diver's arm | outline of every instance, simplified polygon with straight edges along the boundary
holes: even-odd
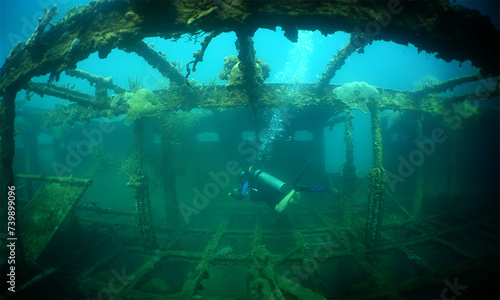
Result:
[[[245,198],[246,195],[242,195],[240,191],[238,190],[240,189],[232,189],[234,190],[229,193],[228,192],[228,196],[230,196],[236,199],[241,200],[241,199]]]
[[[240,200],[246,197],[246,196],[249,192],[249,183],[247,180],[241,187],[237,189],[233,189],[228,195],[232,197]]]

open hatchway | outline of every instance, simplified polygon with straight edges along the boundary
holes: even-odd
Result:
[[[349,3],[299,1],[283,5],[251,1],[176,1],[154,2],[100,1],[72,10],[54,25],[50,23],[57,13],[57,7],[47,10],[32,38],[13,49],[0,73],[1,91],[2,198],[9,186],[18,186],[19,214],[29,216],[19,224],[18,292],[1,295],[14,298],[121,298],[128,299],[171,298],[269,298],[273,299],[483,297],[496,296],[491,284],[498,282],[498,193],[487,181],[483,186],[475,181],[465,188],[458,148],[463,146],[460,130],[446,136],[450,150],[440,156],[447,171],[446,190],[435,194],[425,191],[442,171],[437,167],[426,175],[417,160],[430,150],[424,131],[426,124],[441,129],[435,119],[445,119],[450,127],[467,127],[467,120],[478,114],[478,106],[498,97],[498,30],[485,18],[472,11],[440,2],[405,3],[372,1]],[[376,40],[415,44],[419,49],[438,52],[444,59],[470,60],[481,72],[426,85],[413,92],[376,87],[364,82],[329,84],[351,54],[360,54]],[[240,170],[252,161],[256,141],[272,138],[274,133],[291,137],[288,144],[275,146],[286,166],[275,172],[282,177],[301,168],[299,153],[316,152],[315,177],[328,179],[331,190],[329,194],[304,196],[304,201],[280,214],[250,203],[229,201],[226,195]],[[336,54],[315,83],[267,83],[269,65],[257,57],[252,37],[258,28],[273,28],[280,25],[289,41],[297,42],[299,30],[320,30],[324,35],[340,30],[352,33],[348,41]],[[77,69],[75,64],[97,51],[104,60],[114,48],[138,55],[170,82],[163,89],[143,89],[139,80],[129,79],[128,89],[105,77]],[[387,171],[398,159],[387,159],[391,134],[383,124],[383,114],[389,110],[408,113],[418,151],[394,174]],[[189,77],[203,61],[206,49],[222,32],[236,32],[238,56],[226,56],[220,76],[227,84],[199,83]],[[184,33],[195,41],[202,40],[184,74],[181,66],[142,40],[153,35],[176,41]],[[18,115],[32,125],[16,148],[15,137],[16,94],[23,89],[27,98],[47,95],[70,101],[73,105],[59,105],[49,112],[18,110]],[[328,119],[330,128],[342,123],[345,161],[340,171],[330,175],[323,167],[326,159],[324,125],[311,119]],[[373,162],[368,172],[357,172],[353,158],[356,112],[368,115]],[[133,150],[116,156],[100,144],[104,135],[113,130],[119,144]],[[79,84],[86,81],[96,91],[92,95],[54,82],[65,76]],[[38,152],[48,150],[55,157],[49,168],[56,176],[39,175],[43,166]],[[460,94],[443,94],[450,89],[475,82],[477,89]],[[23,173],[12,171],[15,150],[23,155]],[[82,157],[92,155],[94,165],[78,171]],[[76,141],[64,130],[81,132],[88,140]],[[270,112],[278,124],[263,124],[263,114]],[[445,137],[442,130],[432,132],[433,141],[439,144]],[[385,24],[387,13],[393,21],[376,34],[372,30]],[[51,135],[51,141],[40,146],[40,135]],[[31,79],[50,73],[49,83]],[[494,130],[481,137],[488,139],[498,136]],[[48,287],[49,281],[65,288],[55,290]],[[266,126],[270,129],[263,138],[259,133]],[[311,136],[301,141],[299,131]],[[393,194],[395,184],[405,186]],[[220,142],[230,140],[229,146],[220,146]],[[33,225],[43,233],[34,235]],[[479,47],[461,47],[469,42]],[[239,154],[240,160],[226,160]]]

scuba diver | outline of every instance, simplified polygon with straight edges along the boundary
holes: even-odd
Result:
[[[266,203],[277,212],[281,212],[287,208],[290,203],[294,203],[300,200],[300,192],[316,192],[327,191],[330,189],[322,186],[312,187],[298,186],[297,184],[301,176],[311,162],[310,159],[296,176],[290,185],[261,170],[252,170],[252,166],[247,170],[240,173],[239,178],[241,185],[238,189],[234,189],[229,195],[237,199],[242,199],[249,195],[251,201],[262,201]]]

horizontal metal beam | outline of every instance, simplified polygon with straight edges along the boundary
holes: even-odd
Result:
[[[127,92],[127,90],[113,83],[113,79],[111,76],[106,78],[89,73],[81,70],[75,69],[69,69],[64,72],[69,76],[70,76],[83,79],[88,81],[93,85],[100,85],[113,90],[117,93],[122,93]]]
[[[313,83],[296,84],[288,83],[266,83],[261,86],[259,101],[256,105],[260,107],[294,106],[300,108],[307,106],[332,106],[339,112],[345,111],[346,106],[340,99],[336,99],[332,91],[340,85],[329,85],[319,90],[317,85]],[[248,100],[248,96],[244,88],[235,88],[227,89],[222,85],[195,86],[197,97],[187,94],[185,97],[180,90],[176,92],[170,89],[155,91],[159,101],[162,105],[161,108],[168,111],[175,111],[180,109],[187,110],[195,108],[232,108],[252,105]],[[437,101],[435,96],[431,96],[419,99],[415,98],[410,92],[379,88],[380,97],[379,104],[380,110],[390,109],[393,110],[410,110],[427,112],[433,115],[439,115],[445,113],[445,107]]]
[[[247,90],[242,86],[233,86],[228,89],[225,85],[212,84],[207,85],[193,84],[193,89],[171,84],[167,89],[153,91],[156,97],[154,104],[158,112],[183,110],[187,111],[197,108],[231,108],[251,106],[264,107],[290,106],[298,108],[309,106],[328,106],[333,107],[334,114],[345,111],[347,107],[341,99],[335,98],[333,90],[341,86],[332,84],[320,88],[314,83],[264,83],[259,89],[260,96],[256,104],[252,104],[249,100]],[[379,110],[412,111],[424,112],[435,116],[446,114],[454,103],[478,97],[468,94],[450,97],[442,97],[436,94],[428,94],[424,96],[415,92],[378,88],[379,95],[378,104]],[[96,116],[101,115],[108,109],[112,109],[110,116],[114,116],[127,113],[127,105],[111,108],[109,104],[100,102],[93,96],[53,84],[36,82],[31,82],[24,88],[42,95],[51,95],[77,103],[84,107],[90,107],[96,111]],[[498,92],[482,93],[484,99],[496,97]],[[56,119],[60,121],[65,119],[64,114]],[[56,126],[61,124],[51,124],[49,120],[47,126]],[[78,107],[72,107],[66,109],[81,109]],[[453,80],[459,85],[461,81]]]

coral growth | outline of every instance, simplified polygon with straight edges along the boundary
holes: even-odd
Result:
[[[354,82],[350,83],[347,83],[333,90],[335,98],[339,99],[348,107],[353,110],[360,110],[364,113],[368,113],[368,105],[373,101],[378,101],[379,97],[379,91],[374,87],[370,85],[365,82]]]
[[[228,80],[232,69],[238,62],[238,60],[237,56],[231,55],[230,56],[226,56],[224,59],[224,62],[223,71],[219,74],[219,78],[222,80]]]
[[[224,58],[224,64],[223,71],[219,75],[220,80],[228,80],[226,87],[239,85],[243,84],[243,73],[240,69],[239,64],[240,64],[239,60],[237,56],[232,55]],[[259,84],[261,84],[269,77],[271,69],[268,64],[261,60],[256,57],[255,62],[256,79]]]
[[[131,80],[128,76],[128,82],[130,90],[135,93],[136,92],[140,89],[142,88],[142,86],[140,82],[140,80],[136,75],[134,80]]]
[[[136,120],[145,117],[149,117],[155,115],[161,107],[157,96],[151,90],[145,89],[140,89],[134,94],[135,95],[126,102],[130,107],[130,108],[127,114],[127,117],[132,120]]]
[[[54,110],[48,111],[42,119],[42,128],[47,128],[59,126],[64,125],[72,126],[76,124],[88,124],[93,119],[98,118],[104,115],[104,110],[101,116],[101,111],[95,110],[91,107],[83,107],[78,105],[74,103],[71,104],[57,103]]]

